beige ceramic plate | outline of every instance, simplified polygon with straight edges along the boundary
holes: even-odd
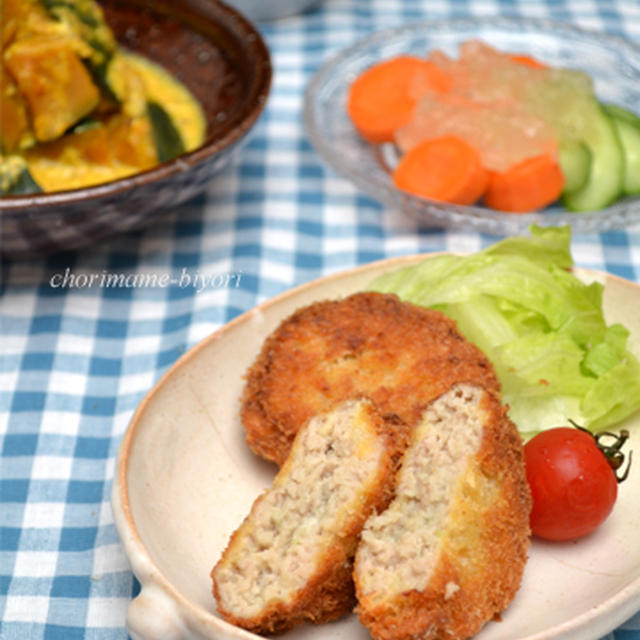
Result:
[[[243,374],[259,350],[263,340],[283,318],[301,306],[319,299],[335,298],[362,289],[379,273],[419,260],[425,256],[400,258],[374,263],[293,289],[242,315],[194,347],[177,362],[146,397],[135,414],[121,446],[113,492],[113,508],[120,537],[143,591],[130,605],[127,622],[134,640],[201,638],[225,640],[257,637],[225,622],[216,615],[209,574],[231,534],[244,517],[258,493],[269,484],[276,469],[253,456],[245,444],[238,413]],[[476,638],[483,640],[596,640],[640,610],[640,545],[636,542],[640,523],[640,465],[620,488],[618,501],[611,517],[590,537],[568,544],[533,542],[521,589],[500,622],[490,622]],[[632,331],[631,349],[640,357],[640,286],[602,273],[580,271],[580,276],[605,282],[605,310],[608,322],[621,321]],[[330,625],[302,627],[287,634],[285,638],[319,640],[366,640],[368,634],[352,616]],[[628,423],[634,427],[631,444],[640,454],[640,414]]]

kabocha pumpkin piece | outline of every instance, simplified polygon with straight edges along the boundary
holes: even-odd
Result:
[[[29,123],[26,104],[11,76],[6,71],[0,57],[0,151],[8,153],[31,146],[34,142]]]
[[[8,26],[3,31],[3,62],[27,105],[35,140],[48,141],[60,137],[70,127],[93,110],[98,104],[101,94],[84,62],[95,55],[95,49],[89,45],[85,34],[74,22],[64,21],[60,17],[50,13],[44,2],[8,0],[7,7],[3,6],[3,17]],[[74,7],[74,2],[66,3]]]
[[[7,157],[0,155],[0,195],[14,195],[40,192],[41,188],[35,181],[29,170],[26,160],[22,156],[16,155],[11,155]]]
[[[3,0],[1,8],[2,12],[2,43],[3,49],[16,39],[27,37],[31,34],[51,32],[53,25],[51,19],[44,5],[38,0]]]
[[[102,84],[102,79],[111,60],[118,49],[115,36],[106,22],[102,9],[94,0],[3,0],[3,35],[2,40],[3,48],[8,46],[13,40],[20,40],[38,35],[43,35],[63,37],[73,40],[78,54],[87,65],[98,84]]]
[[[88,71],[77,54],[72,41],[64,37],[52,37],[38,35],[13,42],[4,55],[5,63],[26,101],[31,114],[32,126],[37,141],[49,141],[60,137],[70,127],[92,111],[98,105],[100,94]]]
[[[111,63],[107,77],[107,81],[113,93],[121,103],[121,114],[127,118],[123,123],[122,117],[117,120],[114,142],[118,148],[115,154],[119,161],[135,166],[146,167],[149,163],[149,158],[153,158],[151,164],[168,161],[186,151],[182,137],[171,117],[160,103],[149,98],[143,75],[137,66],[141,61],[136,58],[117,55]],[[124,129],[125,122],[129,122],[133,130],[128,134]],[[131,143],[141,145],[138,149],[129,148]]]
[[[85,60],[98,84],[102,84],[107,68],[117,51],[117,43],[113,33],[106,22],[102,8],[93,0],[40,0],[51,16],[77,37],[89,46],[89,50]]]
[[[145,110],[142,116],[130,117],[123,113],[117,113],[107,118],[88,120],[75,128],[73,132],[58,140],[39,145],[24,152],[36,180],[45,185],[51,184],[55,179],[56,174],[62,166],[67,174],[66,183],[68,188],[82,187],[91,184],[98,184],[114,177],[123,177],[152,167],[171,157],[158,153],[162,148],[166,154],[177,148],[184,150],[180,136],[167,115],[158,122],[148,117]],[[162,141],[162,136],[168,136],[168,142]],[[162,128],[168,122],[169,129]]]
[[[65,136],[61,139],[37,146],[27,151],[25,156],[36,180],[45,186],[54,182],[61,168],[67,175],[65,179],[67,188],[77,188],[88,185],[97,184],[119,177],[123,177],[153,167],[158,161],[150,123],[146,117],[131,118],[119,113],[103,121],[98,120],[86,123],[86,127],[78,127],[78,131]]]
[[[184,144],[180,134],[169,115],[159,103],[150,100],[147,104],[147,114],[156,148],[157,158],[159,162],[166,162],[176,157],[185,151]]]
[[[108,129],[111,142],[114,161],[143,169],[148,168],[158,163],[159,159],[154,139],[153,128],[149,119],[145,116],[133,118],[118,115],[109,122]]]

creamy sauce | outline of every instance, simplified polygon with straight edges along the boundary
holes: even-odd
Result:
[[[28,164],[31,174],[43,191],[48,192],[62,191],[86,187],[108,182],[134,174],[140,170],[136,167],[121,165],[111,165],[107,166],[89,163],[76,164],[72,162],[57,161],[46,158],[30,158]]]
[[[148,98],[162,105],[169,114],[179,130],[187,151],[191,151],[199,147],[204,138],[206,126],[206,120],[203,112],[199,104],[186,87],[170,74],[162,67],[140,56],[127,53],[127,59],[141,76]]]
[[[41,152],[36,148],[30,151],[27,155],[29,169],[34,179],[45,192],[59,191],[85,187],[108,182],[135,174],[143,170],[138,166],[116,162],[101,164],[87,161],[79,150],[70,145],[64,146],[64,138],[56,143],[57,153]],[[147,99],[154,101],[161,105],[172,119],[181,136],[186,151],[192,151],[201,145],[205,137],[206,121],[202,108],[186,87],[160,66],[142,57],[127,53],[126,60],[135,70],[142,81]]]

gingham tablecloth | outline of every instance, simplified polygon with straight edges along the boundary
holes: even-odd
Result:
[[[250,139],[232,165],[212,181],[206,193],[148,228],[87,250],[3,266],[1,299],[0,422],[0,633],[2,640],[125,639],[125,610],[138,588],[116,534],[109,501],[117,448],[133,412],[142,397],[181,354],[221,325],[259,302],[302,282],[373,260],[399,254],[442,250],[474,251],[498,239],[474,233],[425,229],[367,198],[327,168],[311,148],[303,130],[301,111],[304,89],[312,73],[332,53],[374,30],[397,25],[412,19],[472,15],[522,15],[558,19],[640,40],[640,3],[636,0],[523,0],[518,4],[505,0],[327,0],[308,14],[259,25],[272,51],[275,74],[269,103]],[[573,237],[573,254],[578,265],[607,271],[640,283],[640,228]],[[607,636],[607,640],[640,640],[640,614]],[[157,276],[134,286],[105,286],[99,275]]]

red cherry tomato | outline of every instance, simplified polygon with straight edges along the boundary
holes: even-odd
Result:
[[[527,478],[531,489],[533,504],[530,521],[532,533],[536,536],[550,540],[570,540],[586,535],[598,527],[608,516],[612,510],[617,496],[617,480],[616,475],[605,455],[598,447],[594,437],[585,431],[568,427],[558,427],[537,434],[524,447]]]

